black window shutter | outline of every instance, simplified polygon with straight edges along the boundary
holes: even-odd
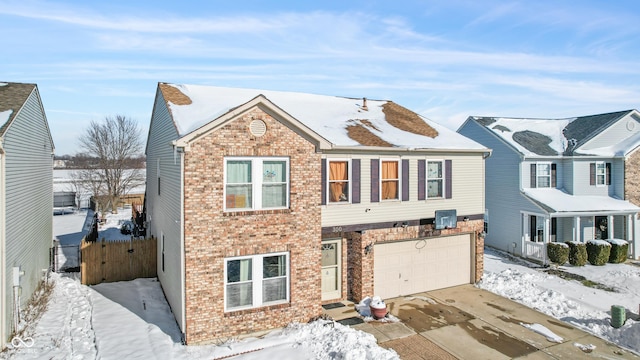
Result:
[[[425,200],[426,196],[426,160],[418,160],[418,195],[418,200]]]
[[[606,163],[606,185],[610,185],[611,183],[611,163]]]
[[[594,163],[590,163],[590,185],[596,185],[596,164]]]
[[[445,160],[445,198],[447,199],[451,199],[452,197],[452,160]]]
[[[531,215],[530,218],[530,241],[536,241],[537,226],[536,225],[536,216]]]
[[[535,188],[537,187],[536,174],[537,176],[536,169],[536,164],[531,164],[530,167],[530,186],[531,188]]]
[[[556,188],[557,186],[556,165],[557,164],[551,164],[551,186],[552,188]]]
[[[402,201],[408,201],[409,199],[409,160],[407,159],[403,159],[402,162]]]
[[[352,167],[352,203],[360,203],[360,184],[361,180],[360,165],[360,159],[352,159],[351,165]]]
[[[321,182],[322,186],[321,193],[321,203],[322,205],[326,205],[327,193],[326,195],[327,187],[327,160],[325,159],[321,159]]]
[[[370,168],[371,176],[371,202],[379,202],[379,159],[371,159],[371,170]]]

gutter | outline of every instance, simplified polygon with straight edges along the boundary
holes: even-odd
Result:
[[[0,136],[0,199],[3,199],[0,202],[0,300],[0,348],[4,348],[6,344],[6,340],[8,336],[6,325],[8,319],[6,317],[7,312],[6,309],[6,253],[6,199],[5,169],[6,155],[3,147],[4,143],[4,138]]]

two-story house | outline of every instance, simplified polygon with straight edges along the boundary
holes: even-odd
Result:
[[[586,241],[593,239],[623,239],[630,242],[630,255],[637,259],[640,249],[637,239],[639,206],[638,165],[638,147],[640,143],[640,113],[635,110],[563,119],[532,119],[493,117],[470,117],[459,127],[458,132],[492,149],[492,155],[486,162],[486,178],[487,230],[485,241],[487,245],[525,257],[546,261],[545,244],[549,242]]]
[[[49,251],[52,245],[53,233],[52,227],[53,215],[53,156],[54,146],[38,89],[36,84],[0,82],[0,345],[4,347],[15,330],[19,317],[19,311],[24,308],[42,281],[49,266]]]
[[[392,102],[285,92],[160,83],[157,89],[146,150],[147,162],[146,208],[149,234],[158,238],[158,277],[187,344],[199,343],[281,327],[293,322],[305,322],[322,313],[321,305],[348,299],[357,301],[375,295],[386,298],[479,281],[483,268],[484,159],[491,152],[485,147]]]

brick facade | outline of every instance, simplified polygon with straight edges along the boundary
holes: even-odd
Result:
[[[203,343],[285,326],[291,322],[305,322],[321,313],[321,228],[320,207],[321,181],[320,156],[313,145],[294,131],[256,107],[233,121],[193,142],[184,157],[184,209],[186,329],[186,343]],[[224,199],[224,160],[225,156],[288,157],[290,166],[290,208],[285,210],[249,211],[237,213],[223,211]],[[289,303],[239,311],[224,312],[224,259],[228,257],[269,253],[288,252],[290,264],[290,299]],[[249,130],[249,125],[253,119],[260,119],[266,123],[267,131],[262,137],[253,136]]]
[[[624,192],[625,190],[624,198],[637,206],[640,206],[640,151],[636,151],[630,156],[626,159],[625,164],[625,177]]]
[[[357,302],[374,293],[374,255],[375,247],[371,246],[370,250],[366,249],[368,245],[380,242],[388,242],[409,240],[469,233],[475,241],[474,253],[475,257],[474,270],[475,282],[480,281],[483,273],[484,239],[481,235],[484,227],[484,220],[470,220],[468,221],[459,221],[456,228],[452,229],[436,230],[432,224],[425,225],[368,230],[360,232],[349,232],[342,234],[346,242],[347,254],[346,264],[347,270],[342,277],[343,284],[346,284],[346,292],[343,291],[343,298],[338,300],[348,299]],[[339,234],[324,234],[324,238],[335,238]]]

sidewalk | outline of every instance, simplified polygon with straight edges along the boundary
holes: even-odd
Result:
[[[388,312],[401,320],[397,323],[372,321],[350,326],[374,335],[382,347],[394,349],[402,359],[509,359],[519,358],[536,359],[569,359],[593,357],[597,358],[640,359],[637,355],[558,320],[510,300],[470,285],[456,287],[416,294],[411,296],[386,300]],[[359,318],[353,303],[343,302],[347,306],[324,311],[335,320]],[[542,326],[561,338],[560,343],[551,341],[545,336],[522,325]]]

